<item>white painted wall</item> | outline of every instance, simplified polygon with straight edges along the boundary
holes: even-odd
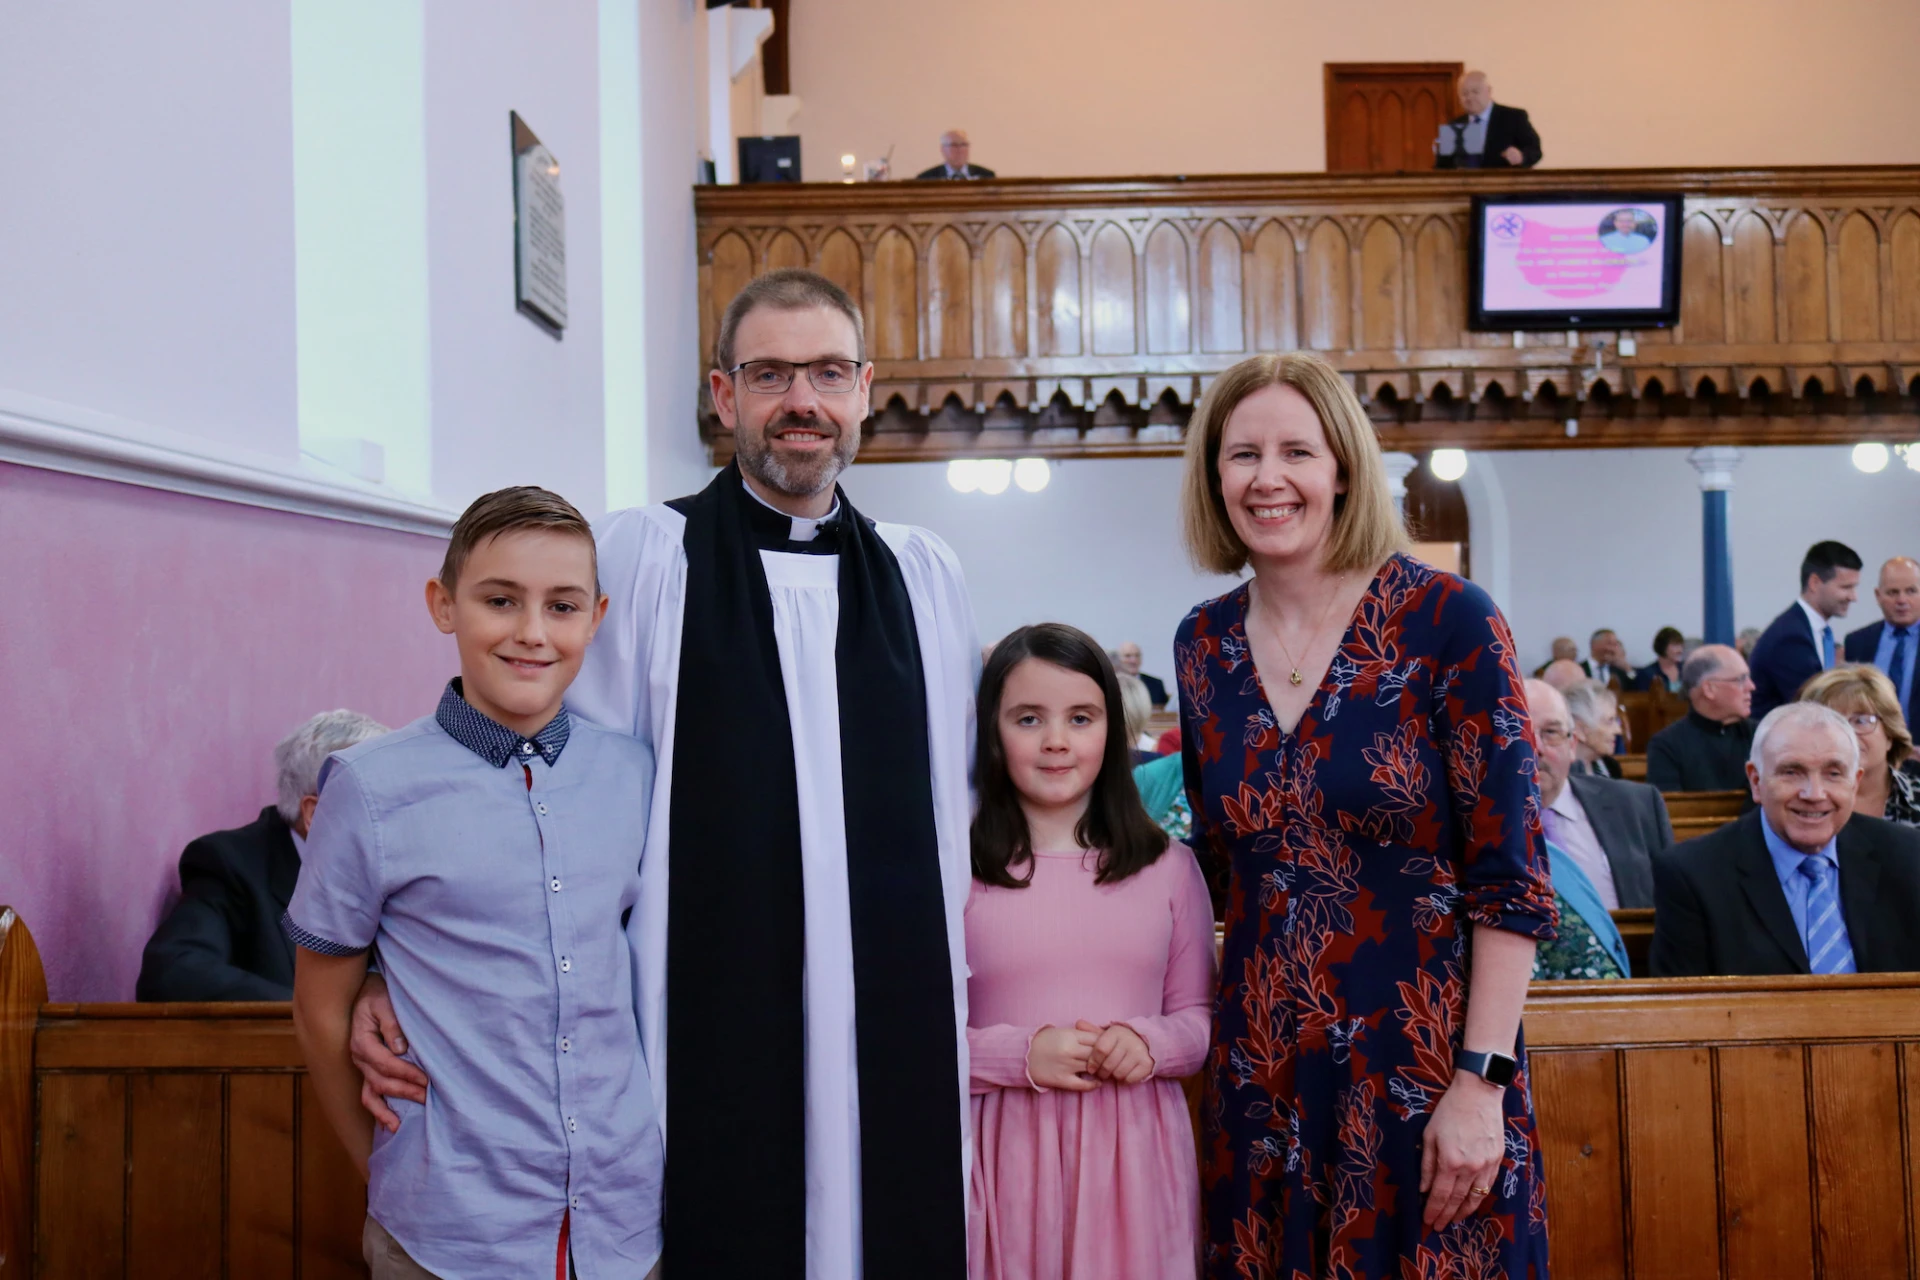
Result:
[[[1042,494],[960,495],[947,486],[943,464],[856,465],[844,483],[856,503],[870,516],[928,526],[952,544],[965,569],[984,641],[1024,623],[1053,619],[1081,626],[1110,647],[1127,638],[1143,644],[1149,672],[1167,675],[1174,630],[1191,605],[1228,589],[1230,580],[1196,574],[1185,561],[1177,523],[1178,459],[1134,459],[1056,463],[1051,484]],[[1602,625],[1619,630],[1636,664],[1651,661],[1651,636],[1665,624],[1695,635],[1701,630],[1701,502],[1684,449],[1474,454],[1470,466],[1474,576],[1499,597],[1496,573],[1508,578],[1503,602],[1528,670],[1545,660],[1555,635],[1585,636]],[[1810,542],[1831,537],[1847,542],[1867,560],[1870,575],[1892,554],[1920,554],[1920,475],[1895,464],[1877,476],[1855,471],[1846,448],[1750,449],[1737,474],[1731,513],[1737,625],[1763,626],[1791,602],[1799,560]],[[1857,627],[1879,616],[1865,599],[1847,622]]]
[[[242,449],[292,460],[296,455],[290,6],[247,0],[189,0],[153,5],[74,0],[0,5],[0,251],[0,397],[17,406],[32,397],[139,422],[218,448]]]

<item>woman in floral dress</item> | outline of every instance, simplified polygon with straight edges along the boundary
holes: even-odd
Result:
[[[1556,936],[1529,722],[1507,624],[1478,587],[1409,558],[1373,431],[1351,389],[1318,357],[1294,355],[1249,359],[1218,377],[1190,424],[1183,503],[1188,545],[1201,567],[1220,573],[1252,566],[1252,580],[1191,612],[1176,637],[1184,761],[1197,849],[1224,889],[1226,938],[1202,1121],[1206,1274],[1214,1280],[1305,1280],[1310,1277],[1523,1280],[1547,1276],[1545,1193],[1518,1024],[1537,942]]]

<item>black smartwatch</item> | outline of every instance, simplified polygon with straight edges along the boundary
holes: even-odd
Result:
[[[1504,1088],[1510,1086],[1515,1077],[1518,1064],[1515,1057],[1495,1052],[1478,1053],[1461,1050],[1454,1055],[1454,1068],[1477,1075],[1494,1085]]]

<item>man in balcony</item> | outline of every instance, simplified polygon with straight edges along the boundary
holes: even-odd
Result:
[[[991,179],[996,176],[993,170],[969,163],[970,144],[966,130],[953,128],[942,135],[940,146],[944,162],[919,173],[916,178],[924,180],[968,180]]]
[[[1542,158],[1542,144],[1524,109],[1494,103],[1490,84],[1484,72],[1468,71],[1459,82],[1459,97],[1466,112],[1441,127],[1436,143],[1436,169],[1534,167]]]

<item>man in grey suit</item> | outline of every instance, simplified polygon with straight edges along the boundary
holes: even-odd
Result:
[[[1547,839],[1579,865],[1608,909],[1653,907],[1652,856],[1673,845],[1673,833],[1664,801],[1657,790],[1643,784],[1572,772],[1576,757],[1575,726],[1563,695],[1546,682],[1531,678],[1525,683],[1529,713],[1536,733],[1538,780]]]

